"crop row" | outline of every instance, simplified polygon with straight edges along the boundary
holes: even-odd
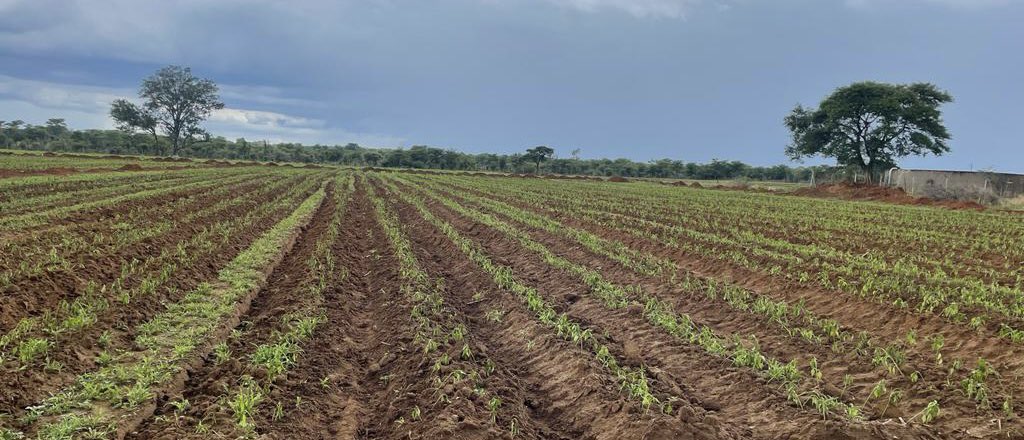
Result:
[[[293,294],[300,296],[297,300],[298,307],[290,310],[281,317],[278,325],[267,340],[255,346],[242,362],[246,373],[232,380],[233,386],[226,388],[217,405],[226,407],[232,416],[232,424],[244,435],[253,435],[257,428],[254,420],[261,408],[269,408],[271,420],[277,420],[284,416],[285,402],[277,401],[271,405],[269,401],[278,380],[299,363],[305,342],[315,335],[318,328],[325,322],[324,295],[327,290],[335,288],[348,276],[347,268],[337,266],[337,256],[333,252],[341,231],[341,223],[347,211],[348,200],[353,191],[353,175],[347,174],[333,179],[332,211],[326,230],[317,238],[312,251],[303,261],[306,271],[302,273],[301,289]],[[234,357],[226,341],[214,346],[212,364],[219,365]],[[209,417],[220,411],[209,411],[207,416],[197,421],[193,431],[197,434],[212,434]],[[185,399],[170,402],[175,408],[175,418],[191,404]],[[234,339],[247,338],[247,333],[236,330],[231,333]]]
[[[414,342],[430,367],[432,387],[436,396],[433,408],[421,408],[417,406],[408,409],[408,421],[403,415],[398,423],[415,422],[427,416],[426,411],[442,412],[444,407],[459,398],[473,395],[479,406],[478,410],[489,414],[491,423],[508,431],[513,437],[519,431],[518,422],[514,416],[505,416],[500,413],[504,401],[500,393],[489,386],[489,379],[498,366],[484,353],[474,352],[473,348],[482,346],[473,342],[473,335],[463,316],[446,301],[447,291],[443,279],[431,276],[421,266],[413,250],[412,245],[398,217],[383,198],[377,195],[372,185],[364,183],[374,208],[377,221],[391,245],[402,281],[400,288],[402,294],[412,305],[410,312],[415,326]]]
[[[7,243],[0,252],[0,258],[9,258],[17,254],[19,262],[0,272],[0,289],[10,288],[15,280],[42,276],[60,271],[65,272],[82,269],[84,264],[118,254],[127,247],[146,241],[150,241],[182,227],[187,226],[245,201],[239,194],[251,197],[266,194],[268,188],[283,189],[302,179],[301,177],[267,176],[263,178],[252,176],[240,182],[215,186],[166,201],[159,199],[142,200],[128,211],[109,217],[99,217],[94,221],[76,222],[43,231],[27,233],[28,237]]]
[[[465,191],[450,191],[448,196],[463,199],[518,223],[568,238],[597,254],[603,255],[640,275],[652,275],[645,265],[635,264],[638,258],[656,267],[668,268],[659,280],[653,280],[652,285],[673,285],[690,294],[690,299],[704,302],[713,301],[719,307],[729,307],[741,313],[759,315],[789,337],[827,347],[836,354],[849,353],[856,362],[874,366],[878,372],[877,382],[863,391],[867,401],[877,398],[880,390],[886,389],[890,400],[899,400],[904,391],[892,386],[899,383],[909,388],[916,388],[922,397],[928,397],[933,387],[959,389],[986,407],[991,401],[1001,406],[1002,411],[1012,407],[1012,390],[1005,389],[1013,383],[995,383],[1006,392],[997,400],[990,390],[991,383],[981,383],[973,379],[978,377],[975,370],[964,372],[962,360],[955,360],[948,371],[943,371],[942,335],[918,337],[915,331],[882,344],[872,339],[888,335],[870,335],[865,331],[853,332],[841,325],[839,321],[817,317],[800,303],[790,303],[773,299],[722,281],[697,277],[678,268],[671,262],[627,247],[621,243],[607,240],[582,230],[567,226],[551,219],[498,201],[476,196]],[[927,340],[933,353],[935,362],[921,355],[912,360],[905,350]],[[418,184],[442,192],[451,187],[420,179]],[[853,383],[852,375],[845,374],[842,381],[844,393]],[[979,365],[986,365],[985,369],[992,369],[987,362],[979,359]],[[761,334],[761,340],[770,340],[772,335]],[[865,379],[864,374],[858,374],[858,382]],[[971,392],[971,388],[983,390],[981,393]]]
[[[586,193],[590,207],[611,210],[618,213],[649,218],[672,219],[673,224],[705,232],[713,232],[725,228],[737,228],[742,231],[753,231],[770,238],[787,240],[797,244],[826,244],[838,252],[861,254],[869,252],[892,263],[921,264],[923,270],[944,268],[950,270],[972,266],[973,272],[1005,278],[1007,274],[1020,273],[1019,263],[1024,261],[1024,253],[1015,244],[1014,235],[1024,239],[1024,232],[1004,215],[873,204],[855,203],[721,191],[665,188],[642,185],[617,188],[612,192],[607,187],[575,183],[557,186],[538,185],[531,182],[511,182],[508,186],[496,187],[530,198],[563,198],[567,195]],[[473,182],[475,186],[496,188],[493,183],[460,179],[464,182]],[[955,251],[957,260],[936,258]],[[903,217],[913,219],[907,224],[896,221]],[[999,242],[998,249],[985,245]]]
[[[974,329],[982,328],[991,320],[994,333],[1014,341],[1024,341],[1024,332],[1018,328],[1018,322],[1024,315],[1024,296],[1012,288],[954,276],[941,271],[921,272],[913,265],[890,265],[869,255],[830,252],[827,245],[798,245],[781,240],[767,239],[752,232],[729,227],[721,228],[733,235],[713,230],[703,231],[677,225],[680,215],[673,216],[644,213],[628,214],[636,207],[624,201],[610,202],[606,206],[567,191],[556,197],[516,194],[517,201],[559,218],[575,218],[596,224],[665,246],[676,248],[702,258],[711,258],[804,283],[814,283],[830,290],[838,290],[888,303],[897,308],[908,308],[913,304],[918,311],[933,313]],[[499,190],[488,188],[483,192],[509,201],[509,195],[495,195]]]
[[[197,170],[188,178],[179,181],[165,182],[155,187],[144,186],[141,190],[119,194],[95,200],[87,201],[40,211],[35,211],[7,217],[0,218],[0,231],[16,230],[44,225],[54,219],[63,218],[70,214],[81,211],[118,205],[165,194],[184,193],[244,179],[246,173],[242,172],[230,173],[214,173],[207,170]]]
[[[449,199],[441,197],[429,190],[423,190],[425,194],[450,209],[478,223],[490,226],[501,231],[509,238],[523,247],[537,253],[552,268],[569,272],[578,277],[591,288],[591,293],[609,308],[620,308],[628,306],[642,307],[650,323],[682,341],[697,345],[710,354],[732,359],[735,365],[763,372],[770,381],[777,381],[786,391],[787,397],[799,406],[809,403],[824,415],[836,412],[855,418],[861,418],[861,410],[858,406],[841,401],[838,397],[826,394],[808,378],[816,375],[805,376],[796,360],[784,362],[763,353],[755,340],[748,342],[738,335],[721,336],[710,327],[697,324],[687,315],[678,313],[666,302],[643,291],[637,286],[622,286],[608,281],[597,271],[559,256],[521,230],[488,214],[465,207]]]
[[[40,210],[58,206],[72,201],[77,202],[96,200],[114,194],[120,194],[130,189],[139,188],[145,185],[155,186],[165,182],[170,182],[184,179],[189,176],[183,173],[171,171],[148,173],[108,173],[89,175],[92,179],[86,180],[80,179],[76,181],[56,180],[46,180],[35,178],[0,180],[0,183],[24,183],[18,186],[8,185],[0,195],[0,212],[7,216],[30,210]],[[30,179],[38,181],[35,185],[25,181]]]
[[[90,281],[82,294],[70,300],[62,301],[58,306],[41,316],[24,318],[10,331],[0,338],[1,362],[7,354],[12,361],[24,366],[44,355],[60,341],[97,323],[101,314],[112,306],[127,308],[141,296],[153,295],[167,284],[181,269],[197,263],[225,245],[231,237],[254,226],[260,220],[282,210],[296,205],[317,183],[313,178],[303,181],[285,181],[269,185],[249,196],[259,199],[265,194],[275,196],[271,202],[248,211],[243,215],[224,219],[205,226],[193,236],[183,236],[175,243],[146,258],[126,261],[121,265],[118,276],[109,282]],[[231,207],[244,203],[245,199],[234,197],[204,208],[194,213],[176,220],[185,223],[196,221],[201,217],[214,219]],[[48,360],[45,364],[47,370],[57,370],[59,366]]]
[[[475,263],[490,276],[499,287],[515,294],[540,323],[555,330],[558,336],[588,350],[619,382],[622,390],[643,409],[654,407],[671,414],[674,404],[681,396],[661,395],[651,386],[644,368],[625,365],[619,357],[613,354],[600,335],[563,312],[561,313],[540,294],[537,289],[524,283],[512,267],[494,261],[478,243],[461,235],[455,227],[432,212],[422,199],[408,191],[398,189],[393,182],[384,179],[384,184],[404,201],[415,207],[422,217],[437,228]],[[583,270],[582,274],[592,281],[600,293],[602,300],[614,303],[620,300],[617,287],[605,282],[595,272]]]
[[[103,366],[78,378],[75,384],[31,408],[22,421],[44,439],[78,436],[104,436],[126,423],[131,423],[141,405],[151,402],[160,387],[167,386],[186,364],[193,362],[211,348],[217,335],[239,310],[239,305],[264,282],[269,266],[275,264],[301,228],[310,218],[325,196],[323,187],[305,200],[286,218],[280,221],[224,267],[212,283],[205,283],[148,321],[139,326],[135,334],[135,345],[140,349],[116,354]]]

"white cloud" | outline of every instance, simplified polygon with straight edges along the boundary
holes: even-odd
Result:
[[[107,113],[113,99],[135,96],[135,90],[76,84],[68,84],[22,79],[0,74],[0,108],[6,119],[22,119],[30,123],[39,124],[51,117],[65,118],[71,127],[82,129],[89,128],[113,128],[114,124]],[[331,127],[322,120],[269,111],[238,108],[225,108],[214,112],[205,125],[211,133],[231,139],[241,137],[252,139],[264,139],[274,142],[300,142],[308,144],[340,144],[354,142],[370,146],[397,146],[404,143],[404,139],[392,136],[368,133],[358,133],[335,127]],[[265,93],[276,89],[257,86],[223,86],[228,90],[261,91],[274,99],[261,99],[259,93],[254,93],[255,101],[274,101],[294,103],[304,103],[275,93]]]
[[[845,4],[850,7],[858,9],[869,9],[880,8],[897,3],[909,4],[907,3],[930,4],[959,9],[982,9],[990,7],[1001,6],[1022,2],[1022,0],[898,0],[845,0]]]
[[[70,110],[92,112],[98,109],[106,109],[115,98],[134,95],[134,91],[123,89],[101,87],[85,85],[62,84],[16,78],[0,74],[0,95],[8,99],[30,103],[37,107],[55,110]]]
[[[228,108],[218,110],[214,111],[209,120],[215,122],[230,124],[238,124],[259,127],[275,128],[276,127],[287,127],[306,128],[321,127],[325,124],[319,120],[286,115],[279,113],[267,111],[251,110]]]
[[[558,6],[588,12],[596,12],[606,10],[620,10],[640,18],[656,17],[667,18],[685,18],[688,12],[694,7],[700,4],[702,0],[543,0]]]
[[[289,106],[310,108],[311,107],[323,107],[324,103],[316,101],[291,97],[287,96],[287,92],[277,87],[244,85],[219,85],[221,98],[229,100],[234,100],[267,105],[280,106]]]

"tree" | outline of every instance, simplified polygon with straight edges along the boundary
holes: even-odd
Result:
[[[54,143],[58,140],[65,141],[69,131],[64,118],[52,118],[47,120],[45,130],[50,143]],[[64,142],[65,146],[66,142]]]
[[[5,146],[9,146],[11,144],[17,145],[18,141],[24,136],[20,131],[22,126],[25,125],[25,122],[21,120],[14,120],[7,123],[8,139],[4,142],[6,142]]]
[[[375,151],[368,151],[363,154],[363,161],[368,165],[372,166],[376,166],[382,161],[383,157],[379,152]]]
[[[215,110],[224,108],[224,104],[220,102],[217,85],[212,80],[198,78],[192,74],[190,68],[171,65],[161,69],[143,81],[138,96],[145,101],[141,108],[121,99],[114,102],[122,108],[111,107],[111,115],[118,119],[114,114],[116,110],[126,112],[123,116],[136,117],[136,122],[149,124],[151,117],[154,126],[158,126],[171,141],[171,155],[178,155],[182,149],[190,146],[197,136],[208,141],[209,135],[198,126]],[[126,107],[125,103],[129,104],[135,108]],[[142,124],[133,127],[144,127]]]
[[[130,102],[125,99],[118,99],[112,102],[110,115],[115,122],[116,127],[127,135],[129,140],[129,145],[136,130],[140,130],[148,133],[152,135],[154,142],[154,152],[159,155],[165,154],[158,135],[158,125],[156,117],[147,109]]]
[[[525,150],[526,154],[522,156],[523,159],[534,163],[536,167],[536,173],[539,174],[540,167],[541,163],[553,156],[554,152],[552,148],[545,146],[539,146]]]
[[[785,124],[792,134],[792,143],[784,150],[791,159],[797,160],[818,155],[836,158],[838,164],[862,169],[871,179],[897,164],[895,159],[911,155],[943,154],[949,151],[947,142],[951,137],[943,123],[939,107],[944,103],[952,102],[952,96],[931,84],[919,83],[905,85],[870,82],[859,82],[838,89],[820,103],[817,109],[806,109],[799,105],[785,118]]]
[[[51,137],[56,138],[60,137],[66,134],[68,130],[65,119],[61,118],[52,118],[47,120],[46,125],[46,129],[48,133]]]

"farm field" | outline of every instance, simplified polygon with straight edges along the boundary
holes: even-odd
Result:
[[[1011,213],[835,200],[743,191],[671,186],[653,182],[613,182],[250,165],[144,162],[141,169],[121,169],[130,159],[80,159],[88,173],[10,173],[0,181],[0,439],[130,438],[577,439],[869,439],[1024,438],[1024,422],[1018,414],[1024,386],[1024,217]],[[41,170],[75,166],[73,158],[0,156],[0,169]]]

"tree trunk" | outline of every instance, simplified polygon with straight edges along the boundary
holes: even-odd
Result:
[[[159,140],[159,136],[154,129],[151,133],[154,139],[154,150],[157,155],[162,156],[164,155],[164,153]]]

